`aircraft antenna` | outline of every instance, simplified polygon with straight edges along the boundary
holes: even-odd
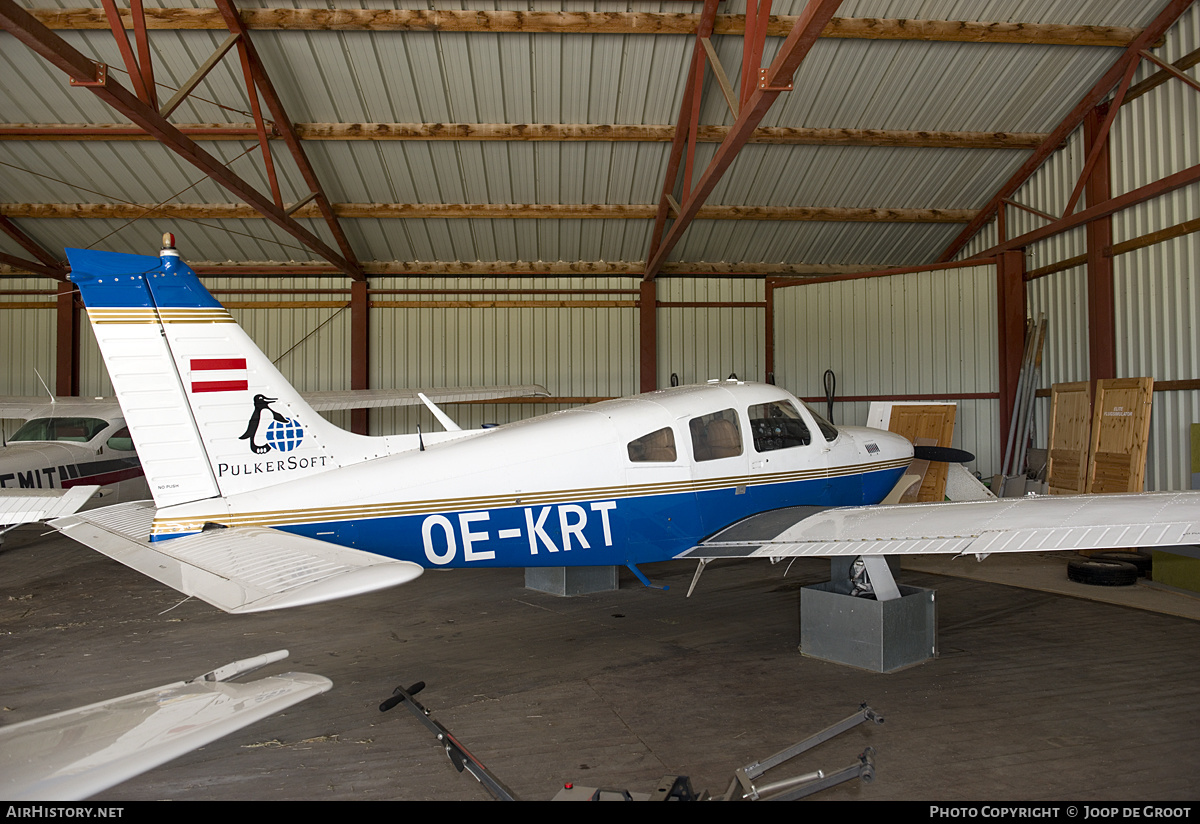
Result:
[[[34,370],[35,374],[50,398],[51,405],[52,404],[56,403],[56,399],[54,395],[51,391],[39,372],[35,366]]]

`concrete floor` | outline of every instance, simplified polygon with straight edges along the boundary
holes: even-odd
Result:
[[[262,615],[230,616],[180,595],[69,540],[26,527],[11,534],[0,553],[0,657],[3,661],[0,723],[8,723],[196,675],[235,659],[288,647],[292,658],[259,674],[300,669],[332,678],[333,690],[97,796],[98,800],[180,799],[486,799],[476,782],[454,770],[431,735],[401,707],[383,715],[376,708],[398,683],[428,682],[419,699],[508,786],[524,799],[550,799],[564,782],[649,791],[665,773],[688,774],[696,787],[723,792],[735,768],[773,753],[852,713],[865,700],[887,719],[883,726],[863,725],[777,771],[777,775],[848,766],[867,745],[876,748],[877,778],[825,791],[822,799],[990,800],[1193,800],[1200,797],[1200,716],[1200,622],[1187,618],[927,572],[906,572],[902,582],[938,590],[940,658],[887,676],[806,658],[798,653],[798,589],[827,578],[828,562],[805,559],[789,571],[754,560],[712,564],[692,599],[685,599],[692,563],[659,563],[644,570],[669,592],[647,590],[625,573],[620,592],[564,599],[524,590],[521,570],[431,572],[407,586],[342,602]]]

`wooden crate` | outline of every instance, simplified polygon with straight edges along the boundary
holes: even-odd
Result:
[[[1090,454],[1086,491],[1092,493],[1141,492],[1144,486],[1153,386],[1153,378],[1137,378],[1098,380],[1093,415]]]
[[[1090,381],[1053,384],[1051,391],[1051,407],[1046,478],[1049,494],[1076,494],[1084,492],[1086,488],[1092,417]]]

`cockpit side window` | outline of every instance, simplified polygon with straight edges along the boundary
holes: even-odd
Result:
[[[124,427],[108,438],[105,445],[109,448],[115,451],[134,451],[134,444],[131,436],[128,427]]]
[[[673,430],[668,426],[631,441],[627,446],[629,460],[636,463],[645,462],[673,462],[677,459],[677,455]]]
[[[15,432],[8,442],[35,441],[61,441],[83,443],[88,442],[109,425],[105,420],[93,418],[75,417],[61,417],[59,418],[43,418],[29,420]]]
[[[736,410],[727,409],[719,412],[691,419],[689,425],[694,455],[697,462],[739,456],[743,451],[742,441]]]
[[[817,412],[809,405],[805,404],[806,408],[816,421],[826,441],[831,442],[837,439],[839,433],[836,427],[830,422]]]
[[[784,401],[775,401],[749,407],[748,411],[755,450],[760,453],[799,446],[807,446],[812,442],[811,433],[797,409],[791,404]]]

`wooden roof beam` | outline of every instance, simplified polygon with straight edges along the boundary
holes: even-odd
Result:
[[[676,129],[673,125],[595,124],[415,123],[294,123],[295,131],[301,140],[341,141],[399,141],[671,142]],[[1043,133],[759,127],[752,132],[749,143],[785,145],[838,145],[926,148],[997,149],[1034,149],[1047,138]],[[153,140],[144,131],[126,124],[54,124],[0,123],[0,140]],[[254,124],[175,124],[180,131],[195,140],[251,140],[257,135]],[[699,126],[697,137],[699,142],[720,143],[729,132],[730,126]]]
[[[1161,38],[1193,0],[1169,0],[1155,19],[1127,48],[1123,54],[1050,134],[1043,143],[989,201],[974,219],[939,256],[938,262],[950,261],[996,212],[1004,199],[1011,197],[1079,125],[1090,110],[1108,96],[1109,92],[1122,80],[1131,64],[1140,60],[1140,52]]]
[[[250,30],[419,31],[500,33],[674,34],[693,35],[702,15],[693,13],[431,10],[330,9],[265,8],[241,10],[240,17]],[[819,35],[828,38],[1126,47],[1140,34],[1135,28],[1060,24],[867,18],[831,18]],[[214,9],[168,8],[146,10],[146,24],[149,29],[179,30],[198,29],[222,30],[227,27],[220,14]],[[84,30],[109,28],[101,9],[78,8],[74,9],[39,9],[32,12],[43,24],[53,29]],[[743,35],[746,27],[745,15],[716,15],[713,33],[719,35]],[[788,36],[799,17],[771,15],[765,34],[776,37]]]
[[[0,0],[0,26],[71,78],[135,123],[246,203],[251,204],[255,209],[290,235],[349,275],[354,276],[357,270],[319,238],[286,214],[216,158],[206,152],[161,116],[156,109],[149,106],[112,79],[103,66],[95,63],[40,23],[12,0]]]
[[[657,206],[650,204],[417,204],[395,203],[331,203],[334,214],[340,218],[404,219],[606,219],[647,220],[655,218]],[[710,205],[698,208],[695,219],[948,224],[969,222],[976,214],[975,210],[894,208],[737,206]],[[253,207],[242,204],[24,203],[0,204],[0,216],[11,218],[98,219],[131,219],[148,214],[183,220],[247,220],[267,217]],[[294,211],[298,218],[316,218],[320,216],[317,206],[309,203]]]
[[[424,275],[489,278],[497,276],[564,277],[595,276],[641,278],[644,272],[642,261],[484,261],[462,262],[406,261],[365,261],[362,267],[370,277]],[[763,277],[815,278],[867,272],[877,268],[895,268],[884,265],[856,264],[851,265],[676,262],[665,265],[659,276],[680,277],[736,277],[740,276]],[[240,263],[189,261],[189,266],[202,276],[258,277],[314,277],[340,274],[337,268],[325,263],[246,262]],[[17,265],[0,265],[0,277],[23,277],[37,273]]]

